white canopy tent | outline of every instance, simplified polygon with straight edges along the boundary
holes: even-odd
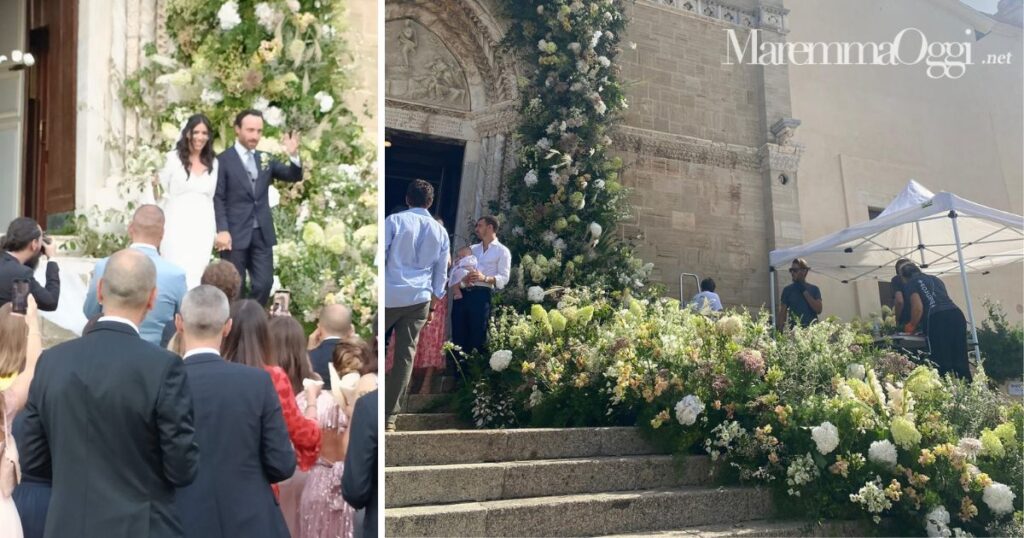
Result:
[[[995,267],[1024,260],[1024,217],[977,204],[948,192],[933,193],[911,179],[905,188],[877,218],[853,226],[803,245],[770,252],[771,301],[773,322],[775,315],[775,269],[788,267],[795,258],[805,258],[816,273],[845,283],[865,280],[888,281],[893,274],[895,261],[907,257],[918,264],[923,272],[941,277],[959,271],[967,300],[967,308],[975,352],[979,353],[971,297],[966,274],[972,272],[986,273]]]

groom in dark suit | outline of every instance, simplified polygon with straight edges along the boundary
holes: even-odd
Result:
[[[290,182],[298,182],[304,179],[298,153],[299,138],[291,134],[283,136],[282,142],[290,158],[289,164],[281,163],[256,150],[262,136],[263,124],[262,112],[255,110],[244,110],[235,117],[236,144],[218,156],[218,174],[214,202],[217,231],[215,245],[222,258],[234,264],[242,278],[243,289],[248,275],[250,286],[249,296],[263,305],[267,304],[273,282],[273,247],[277,242],[268,197],[269,186],[273,179]]]
[[[56,346],[43,353],[38,361],[25,410],[21,451],[23,473],[42,479],[52,478],[53,489],[45,526],[46,538],[71,536],[96,538],[122,536],[161,538],[183,536],[183,527],[175,504],[175,488],[189,485],[196,477],[200,459],[193,426],[193,406],[185,365],[179,357],[140,338],[138,328],[156,299],[156,267],[145,253],[127,248],[112,255],[96,289],[105,314],[85,336]]]

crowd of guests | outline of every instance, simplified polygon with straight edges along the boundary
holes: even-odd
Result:
[[[406,192],[406,210],[389,215],[385,221],[385,328],[389,343],[385,397],[386,431],[395,431],[397,418],[408,390],[414,366],[423,367],[426,372],[419,392],[429,392],[431,374],[443,366],[461,382],[465,379],[465,357],[472,352],[485,352],[493,293],[504,288],[509,280],[511,269],[511,252],[498,240],[499,222],[494,216],[484,216],[476,221],[475,233],[481,242],[457,250],[455,260],[451,255],[449,235],[440,221],[428,211],[434,201],[434,188],[429,182],[418,179],[410,183]],[[447,329],[451,329],[451,342],[460,350],[454,357],[444,357],[441,351]]]
[[[183,271],[159,256],[163,217],[158,206],[143,206],[136,211],[129,229],[133,245],[98,263],[84,310],[92,316],[82,336],[43,351],[38,311],[60,291],[55,266],[52,285],[32,287],[25,313],[16,312],[9,298],[0,297],[0,524],[3,536],[345,537],[377,535],[377,344],[359,339],[348,307],[334,303],[321,308],[316,330],[307,338],[301,324],[285,312],[272,317],[261,303],[242,297],[242,278],[230,261],[213,262],[203,271],[200,284],[187,291]],[[5,265],[0,276],[0,290],[11,290],[3,278],[20,278],[41,255],[53,256],[40,228],[28,219],[17,219],[3,239]]]

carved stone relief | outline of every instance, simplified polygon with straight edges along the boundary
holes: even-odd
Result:
[[[387,21],[385,33],[386,39],[386,97],[466,111],[471,109],[469,85],[463,68],[438,36],[417,22],[410,19]]]

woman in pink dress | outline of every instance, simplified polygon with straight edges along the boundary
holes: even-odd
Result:
[[[356,339],[343,339],[337,344],[331,365],[332,385],[331,393],[321,393],[317,399],[317,418],[322,434],[322,448],[317,462],[309,472],[300,502],[300,527],[299,538],[353,538],[355,510],[343,500],[340,489],[348,443],[348,425],[356,397],[360,369],[368,359],[369,348],[363,341]]]

